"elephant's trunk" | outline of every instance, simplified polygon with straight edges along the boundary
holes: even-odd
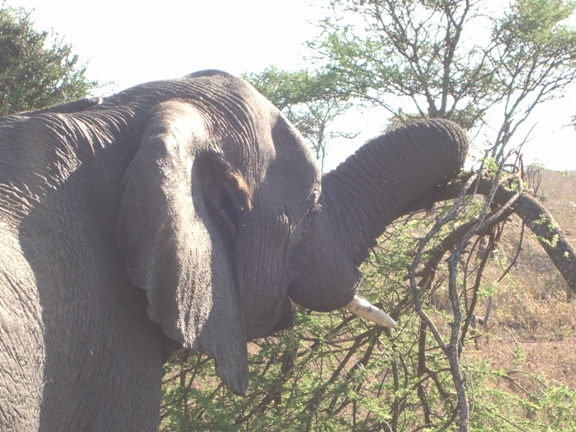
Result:
[[[411,205],[414,200],[421,200],[429,205],[433,204],[433,194],[436,186],[454,177],[461,169],[467,150],[467,141],[464,131],[454,123],[446,120],[430,120],[405,127],[396,129],[366,144],[336,169],[323,177],[322,186],[325,193],[331,197],[342,217],[349,219],[344,223],[358,231],[351,236],[345,236],[349,248],[366,248],[378,237],[382,234],[386,226],[404,213],[404,209]]]
[[[463,130],[450,121],[437,119],[418,123],[396,129],[366,144],[337,168],[323,177],[321,203],[322,209],[311,232],[301,243],[292,263],[300,276],[290,287],[289,295],[296,302],[311,308],[324,311],[342,307],[352,300],[361,277],[357,267],[367,256],[368,249],[383,232],[388,224],[403,214],[407,208],[419,207],[416,203],[424,206],[433,204],[435,187],[455,176],[461,168],[467,151],[467,139]]]

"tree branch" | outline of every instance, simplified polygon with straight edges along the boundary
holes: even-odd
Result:
[[[550,213],[543,204],[526,192],[521,192],[511,207],[513,212],[517,214],[532,231],[556,267],[560,272],[572,290],[576,293],[576,251]],[[468,179],[462,178],[445,186],[440,187],[436,190],[433,198],[434,202],[456,198]],[[499,205],[505,205],[517,192],[499,184],[493,197],[493,202]],[[484,177],[479,181],[476,192],[485,196],[489,196],[492,183],[491,179]],[[425,200],[420,199],[414,201],[414,205],[408,207],[406,213],[417,210],[415,207],[421,207]],[[430,194],[426,197],[430,200]]]

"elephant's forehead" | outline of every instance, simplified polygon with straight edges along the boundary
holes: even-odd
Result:
[[[269,195],[269,199],[291,207],[303,204],[314,190],[319,192],[320,186],[321,173],[317,163],[300,135],[290,123],[282,116],[278,116],[270,134],[271,146],[268,150],[268,158],[261,185],[261,190],[263,194]]]
[[[276,107],[244,80],[216,71],[209,71],[190,76],[204,82],[207,88],[203,88],[218,101],[219,116],[223,116],[222,123],[215,128],[216,135],[225,135],[224,141],[235,141],[239,145],[228,147],[245,152],[236,160],[242,160],[248,178],[252,178],[257,188],[270,191],[284,201],[293,200],[304,200],[314,189],[319,190],[321,174],[318,164],[301,135],[296,129]]]

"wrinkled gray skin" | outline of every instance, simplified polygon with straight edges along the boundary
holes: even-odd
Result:
[[[352,299],[360,277],[357,267],[384,226],[412,205],[431,202],[434,186],[457,174],[467,149],[463,132],[447,121],[433,121],[400,129],[367,145],[324,179],[299,134],[275,108],[245,82],[219,71],[205,71],[177,80],[155,82],[138,86],[105,99],[79,101],[45,110],[0,119],[0,430],[5,431],[145,431],[157,429],[163,359],[179,345],[204,352],[216,360],[218,374],[236,393],[245,393],[248,382],[246,341],[291,325],[292,315],[288,294],[299,304],[322,311],[342,307]]]

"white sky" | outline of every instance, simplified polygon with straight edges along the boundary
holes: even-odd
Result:
[[[29,10],[34,9],[32,16],[38,30],[55,29],[84,61],[88,63],[88,77],[102,82],[114,81],[113,92],[147,81],[177,77],[203,69],[220,69],[238,75],[245,72],[259,72],[271,64],[288,70],[307,66],[302,59],[307,50],[302,43],[316,34],[316,29],[308,22],[323,17],[319,6],[310,6],[311,0],[167,0],[145,2],[141,1],[105,0],[86,2],[75,0],[7,0],[9,6],[23,6]],[[526,133],[534,126],[531,134],[532,140],[524,146],[525,162],[530,163],[536,160],[551,169],[576,170],[576,130],[564,127],[576,113],[576,95],[570,94],[570,98],[544,105],[526,125]],[[374,116],[352,112],[337,129],[351,132],[363,131],[355,140],[336,143],[330,151],[328,168],[335,166],[366,140],[376,135],[386,122],[384,117],[380,123]]]

